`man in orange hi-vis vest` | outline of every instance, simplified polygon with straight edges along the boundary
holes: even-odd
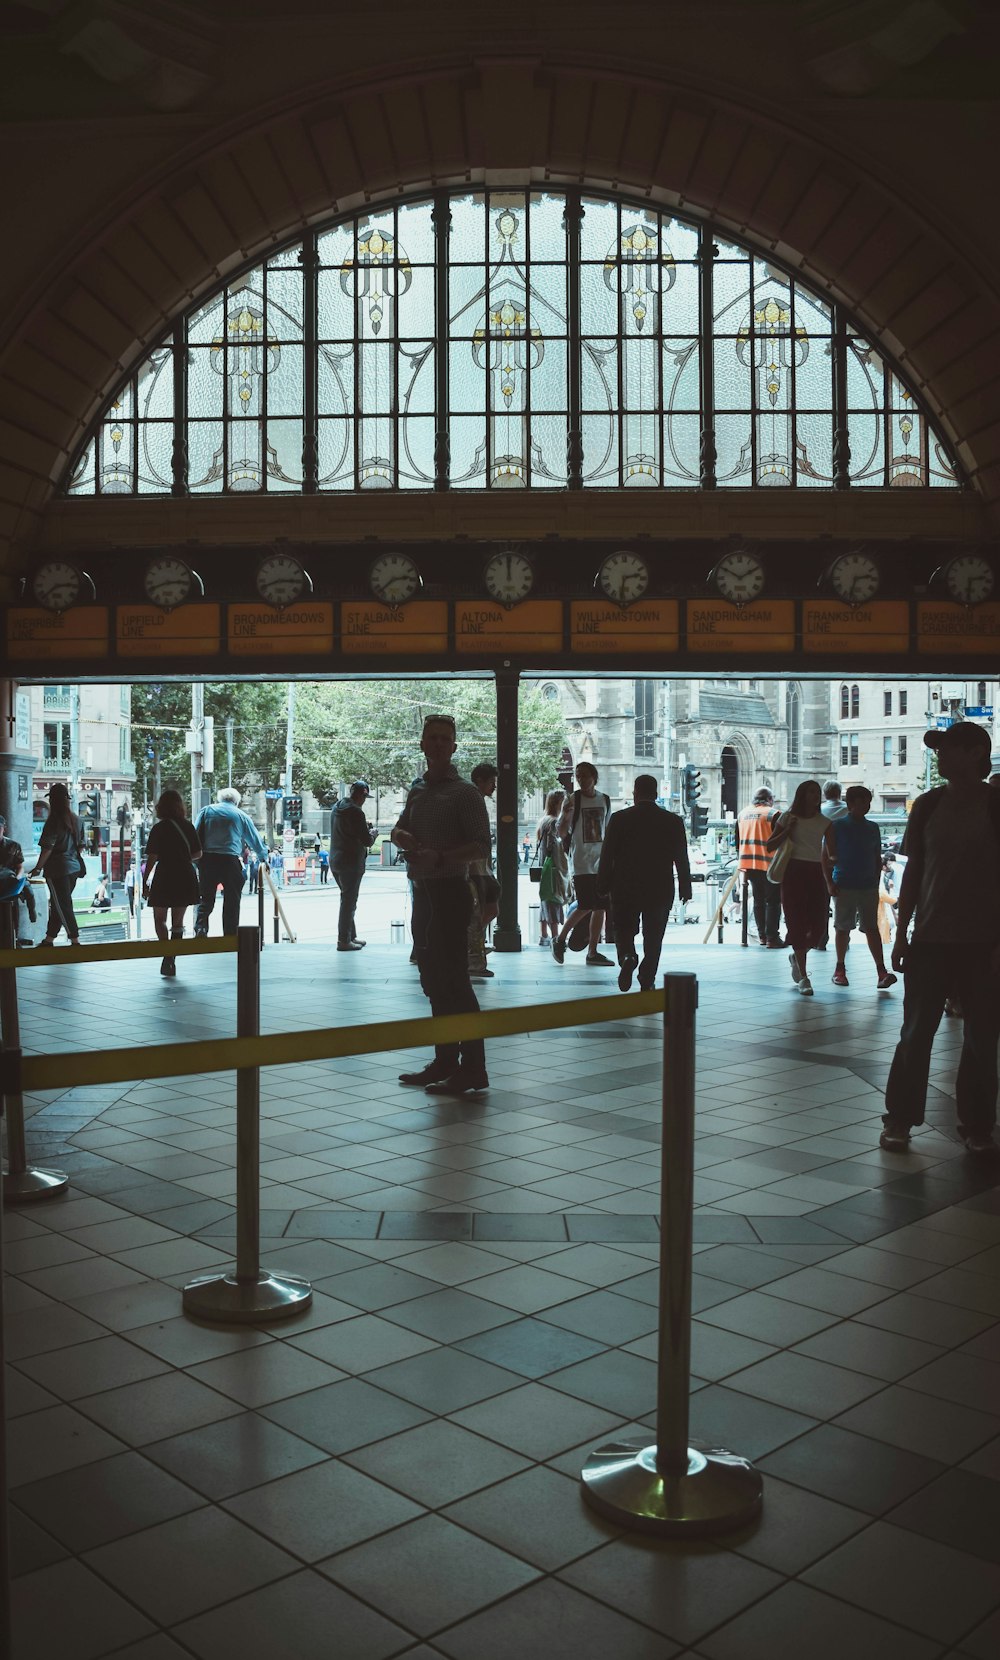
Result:
[[[739,850],[739,869],[746,872],[753,899],[754,920],[760,945],[772,949],[782,948],[780,886],[768,882],[766,874],[770,859],[765,847],[776,818],[773,793],[763,786],[754,795],[753,804],[742,811],[738,818]]]

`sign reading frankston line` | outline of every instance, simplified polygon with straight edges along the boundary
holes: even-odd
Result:
[[[227,609],[227,630],[228,648],[231,655],[260,656],[286,656],[331,655],[333,647],[333,606],[331,602],[309,601],[280,610],[261,603],[230,603]]]
[[[808,600],[803,602],[803,650],[811,654],[836,653],[905,653],[909,647],[909,604],[904,600],[877,601],[853,607],[838,601]]]
[[[687,647],[690,653],[795,652],[795,603],[790,599],[755,601],[740,608],[724,600],[687,601]]]
[[[648,602],[639,601],[625,608],[599,601],[572,603],[570,645],[574,653],[602,653],[627,655],[636,652],[676,652],[679,644],[678,620],[680,607],[675,599],[660,599]]]

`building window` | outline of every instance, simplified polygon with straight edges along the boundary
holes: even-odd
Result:
[[[898,738],[898,762],[900,766],[905,765],[907,761],[907,739],[905,735]]]
[[[980,707],[987,704],[987,682],[979,682],[977,686],[977,703]]]
[[[958,487],[961,476],[920,403],[878,349],[836,305],[777,262],[674,212],[579,190],[456,190],[379,206],[326,223],[247,268],[177,319],[120,385],[73,458],[65,487],[71,495],[594,487]],[[835,450],[836,423],[843,418],[849,442]],[[834,387],[847,394],[841,417],[835,414]],[[705,387],[714,387],[714,407],[703,407]],[[446,429],[451,447],[434,443]]]
[[[786,692],[786,719],[788,731],[788,764],[792,766],[799,765],[801,761],[801,699],[799,689],[796,685],[789,685]]]
[[[907,714],[908,704],[908,694],[906,690],[900,689],[898,695],[899,714],[902,716]],[[887,713],[892,712],[887,710]]]
[[[55,770],[69,767],[70,760],[70,728],[68,724],[46,722],[43,726],[43,760],[46,770]]]
[[[884,716],[891,716],[892,710],[892,694],[891,690],[885,690],[883,695],[884,711]]]
[[[860,715],[860,692],[858,684],[854,684],[851,688],[851,719],[858,719]]]
[[[57,686],[48,686],[43,689],[43,709],[65,710],[69,708],[70,700],[70,688],[67,684]]]
[[[129,727],[122,725],[119,729],[119,765],[121,769],[125,769],[131,761],[131,735]]]
[[[887,766],[892,764],[892,737],[885,737],[883,740],[883,764]]]
[[[644,679],[634,681],[634,700],[635,710],[634,733],[634,753],[637,758],[650,759],[655,756],[655,701],[656,685],[652,680]]]
[[[840,719],[848,719],[850,715],[850,697],[849,688],[846,684],[842,684],[840,688]]]
[[[841,737],[841,767],[857,768],[859,761],[858,733],[843,733]]]

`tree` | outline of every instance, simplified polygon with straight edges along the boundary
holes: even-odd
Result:
[[[284,771],[287,691],[282,682],[224,682],[205,685],[204,712],[215,721],[215,768],[213,778],[217,788],[228,781],[226,721],[233,719],[233,785],[243,793],[278,782]],[[186,683],[140,684],[133,686],[131,748],[140,787],[153,799],[157,788],[177,787],[187,800],[190,790],[190,762],[183,737],[191,722],[191,687]]]
[[[380,790],[406,788],[424,768],[419,743],[424,716],[439,713],[455,717],[459,745],[455,764],[466,775],[479,760],[496,760],[496,704],[493,680],[446,679],[431,681],[379,681],[309,683],[299,686],[296,719],[296,753],[301,756],[303,785],[319,795],[338,781],[364,777]],[[522,688],[519,697],[519,787],[522,793],[555,785],[555,774],[568,731],[560,705],[533,688]]]

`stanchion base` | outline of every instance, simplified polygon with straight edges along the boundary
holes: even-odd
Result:
[[[249,1323],[266,1323],[303,1312],[312,1301],[312,1288],[307,1280],[287,1275],[279,1276],[262,1270],[255,1280],[238,1280],[235,1274],[198,1278],[184,1287],[182,1303],[184,1312],[198,1319],[222,1322]]]
[[[29,1168],[19,1173],[4,1172],[2,1179],[4,1204],[13,1206],[44,1200],[58,1195],[66,1191],[69,1185],[69,1176],[61,1171],[51,1171],[35,1168]]]
[[[762,1477],[752,1464],[738,1455],[696,1443],[688,1449],[688,1473],[678,1476],[663,1476],[656,1463],[657,1449],[638,1440],[610,1442],[591,1454],[581,1474],[585,1499],[593,1508],[623,1528],[661,1535],[699,1536],[735,1530],[753,1519],[762,1506]]]

